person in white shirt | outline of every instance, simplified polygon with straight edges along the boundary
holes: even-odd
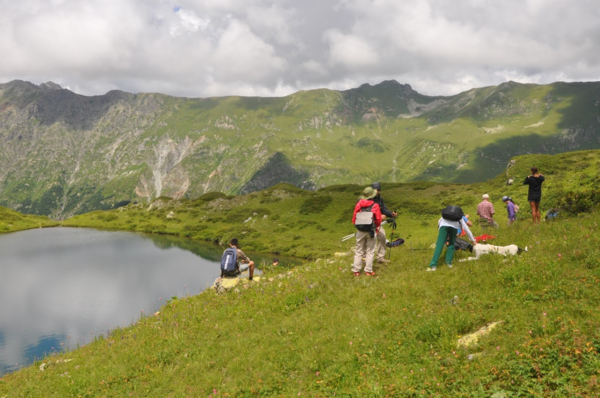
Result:
[[[427,271],[436,271],[439,258],[447,240],[449,241],[446,254],[445,262],[448,267],[452,269],[452,265],[455,248],[455,242],[458,230],[460,229],[466,232],[469,239],[473,242],[474,247],[477,243],[463,217],[461,217],[460,221],[452,221],[441,218],[438,222],[438,227],[439,231],[434,253],[432,260],[428,267]]]

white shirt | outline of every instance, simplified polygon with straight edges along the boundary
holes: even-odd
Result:
[[[470,240],[474,243],[476,243],[476,242],[472,234],[472,233],[462,217],[460,221],[452,221],[444,219],[445,218],[441,218],[438,222],[438,228],[440,228],[444,226],[449,227],[456,229],[456,230],[461,229],[466,232]]]

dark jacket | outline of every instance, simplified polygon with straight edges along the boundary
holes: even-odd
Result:
[[[381,214],[385,215],[387,217],[393,217],[392,213],[390,210],[389,211],[385,205],[383,200],[380,194],[379,194],[372,200],[377,204],[378,204],[381,211]]]
[[[546,178],[540,174],[538,177],[532,176],[528,176],[524,181],[523,185],[529,185],[528,201],[540,201],[542,192],[541,191],[542,184]]]
[[[542,184],[545,180],[545,178],[542,174],[537,177],[533,176],[529,176],[525,179],[523,184],[525,185],[529,185],[529,192],[532,193],[540,193],[541,195],[541,188]]]

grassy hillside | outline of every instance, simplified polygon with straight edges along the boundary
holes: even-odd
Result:
[[[112,211],[99,211],[77,216],[65,221],[63,225],[170,234],[223,244],[234,236],[239,238],[247,250],[309,258],[315,258],[330,254],[332,250],[345,251],[352,245],[352,241],[341,243],[340,238],[355,231],[351,221],[353,207],[364,186],[355,185],[339,185],[323,188],[315,192],[303,190],[290,185],[281,184],[266,190],[238,196],[227,196],[221,193],[208,193],[195,200],[171,200],[163,197],[150,204],[132,204]],[[526,187],[522,183],[532,165],[536,165],[546,177],[541,210],[545,211],[552,207],[558,207],[569,213],[575,214],[595,208],[600,202],[598,183],[600,179],[600,151],[584,151],[557,155],[529,155],[516,158],[513,165],[504,173],[484,183],[467,184],[437,184],[430,182],[383,184],[383,194],[387,207],[398,212],[397,222],[399,229],[396,233],[407,239],[407,245],[417,247],[430,244],[432,233],[440,216],[440,209],[449,204],[458,204],[475,219],[477,206],[483,193],[488,193],[496,207],[497,219],[502,225],[507,218],[501,196],[510,195],[521,208],[520,219],[528,219],[530,215]],[[507,186],[508,179],[514,179],[514,184]]]
[[[111,228],[154,229],[159,233],[190,234],[192,238],[221,240],[237,235],[246,249],[278,248],[283,253],[324,257],[291,270],[268,270],[262,279],[219,296],[212,291],[170,302],[156,314],[71,352],[55,353],[30,367],[0,378],[0,396],[20,397],[173,396],[249,397],[253,396],[370,397],[519,397],[570,397],[599,395],[600,305],[600,259],[597,204],[600,152],[590,151],[551,156],[519,157],[506,173],[484,183],[470,185],[421,183],[384,185],[385,200],[400,210],[400,234],[407,239],[405,245],[393,250],[390,265],[376,267],[376,277],[354,277],[350,270],[351,257],[332,256],[332,252],[349,252],[351,244],[341,245],[338,238],[352,231],[347,215],[356,197],[359,186],[334,186],[313,193],[282,185],[263,192],[236,197],[212,194],[195,201],[155,201],[152,208],[133,206],[75,217],[67,224]],[[507,258],[491,254],[473,262],[456,262],[452,270],[442,266],[434,273],[425,272],[437,233],[435,222],[444,203],[459,203],[471,214],[484,191],[492,195],[501,228],[494,231],[496,245],[516,244],[529,252]],[[532,225],[527,215],[526,190],[520,183],[533,163],[547,176],[541,210],[555,204],[564,207],[557,221]],[[511,194],[522,208],[519,221],[507,228],[499,195]],[[457,348],[457,340],[492,322],[501,322],[491,333],[469,348]],[[507,187],[507,178],[515,178],[517,182]]]
[[[234,397],[268,396],[355,397],[448,397],[557,397],[594,396],[600,393],[598,379],[600,340],[597,310],[600,300],[600,261],[597,213],[534,226],[525,221],[495,231],[497,244],[529,245],[529,253],[509,258],[491,255],[476,262],[456,263],[453,269],[441,268],[434,274],[424,272],[432,250],[412,250],[407,246],[394,250],[391,265],[376,268],[377,277],[354,277],[350,271],[350,258],[307,264],[288,273],[271,271],[262,280],[217,297],[212,291],[168,303],[157,316],[143,318],[134,326],[112,331],[110,335],[72,352],[56,353],[26,369],[1,378],[0,393],[11,397],[190,396]],[[493,332],[469,349],[457,348],[457,339],[495,321],[503,321]],[[435,238],[435,228],[429,227],[430,242]],[[45,371],[38,369],[43,362],[47,364]]]
[[[47,217],[43,216],[25,215],[12,210],[0,206],[0,234],[3,233],[11,232],[28,229],[54,226],[58,225],[58,222],[51,220]]]

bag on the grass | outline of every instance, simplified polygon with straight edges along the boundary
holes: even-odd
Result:
[[[455,250],[459,250],[468,251],[472,252],[473,248],[472,244],[469,242],[465,240],[460,238],[456,238],[455,243]]]

